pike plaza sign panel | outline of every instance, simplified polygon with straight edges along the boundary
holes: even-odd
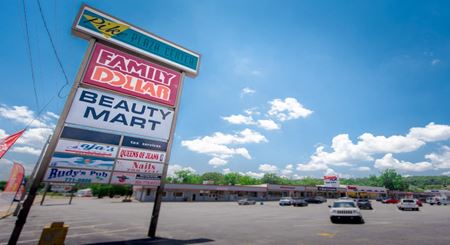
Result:
[[[104,92],[98,90],[79,88],[76,94],[71,108],[67,118],[66,122],[96,128],[103,128],[128,134],[133,134],[165,140],[168,140],[172,123],[174,111],[170,109],[141,101],[110,93]]]

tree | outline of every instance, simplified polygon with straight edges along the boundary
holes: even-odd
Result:
[[[213,184],[218,184],[223,183],[224,179],[224,175],[220,173],[216,172],[205,172],[201,177],[203,181],[212,181],[215,183]]]
[[[239,183],[239,181],[240,177],[241,177],[239,173],[228,173],[224,175],[224,184],[227,185],[235,185]]]
[[[181,170],[175,172],[175,181],[176,183],[195,184],[201,184],[202,181],[200,176],[189,170]]]
[[[262,183],[273,184],[283,184],[283,179],[275,174],[271,173],[266,173],[261,180]]]
[[[0,181],[0,190],[3,191],[6,185],[7,181]]]
[[[402,176],[399,174],[393,169],[385,169],[381,174],[378,179],[379,179],[381,185],[390,190],[396,190],[403,191],[407,190],[408,186],[408,185]]]

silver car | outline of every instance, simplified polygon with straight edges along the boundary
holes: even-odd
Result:
[[[256,203],[256,201],[254,200],[244,199],[242,199],[238,201],[238,204],[241,205],[255,205]]]

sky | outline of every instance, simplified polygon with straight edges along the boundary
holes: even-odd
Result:
[[[1,23],[10,23],[2,27],[0,71],[3,76],[0,100],[0,139],[29,126],[27,131],[0,161],[0,179],[6,179],[13,161],[22,162],[30,173],[48,136],[52,133],[89,42],[71,34],[71,26],[82,2],[201,54],[200,72],[196,78],[186,78],[181,97],[181,104],[170,161],[169,175],[180,169],[188,169],[200,174],[206,172],[237,172],[259,178],[265,173],[273,173],[293,179],[309,176],[320,178],[325,174],[336,174],[344,178],[377,175],[384,169],[392,168],[404,175],[450,175],[450,28],[450,2],[444,1],[250,1],[71,1],[41,0],[42,11],[67,78],[67,82],[54,53],[36,1],[16,1],[8,0],[0,17]],[[35,80],[33,84],[29,53],[32,59]],[[27,45],[27,25],[31,49]],[[41,115],[31,123],[39,111]]]

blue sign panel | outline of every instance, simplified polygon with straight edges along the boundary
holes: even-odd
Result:
[[[90,156],[85,156],[75,155],[64,153],[54,153],[50,163],[50,167],[56,167],[77,168],[92,169],[113,170],[114,160],[115,159]]]
[[[122,144],[122,146],[134,147],[139,148],[153,150],[162,151],[166,151],[167,149],[167,143],[165,142],[147,139],[144,139],[127,136],[124,136]]]
[[[89,130],[78,128],[71,127],[65,126],[62,133],[60,138],[73,139],[78,140],[89,141],[101,143],[115,145],[119,145],[121,136],[113,134],[100,132],[98,131]]]

